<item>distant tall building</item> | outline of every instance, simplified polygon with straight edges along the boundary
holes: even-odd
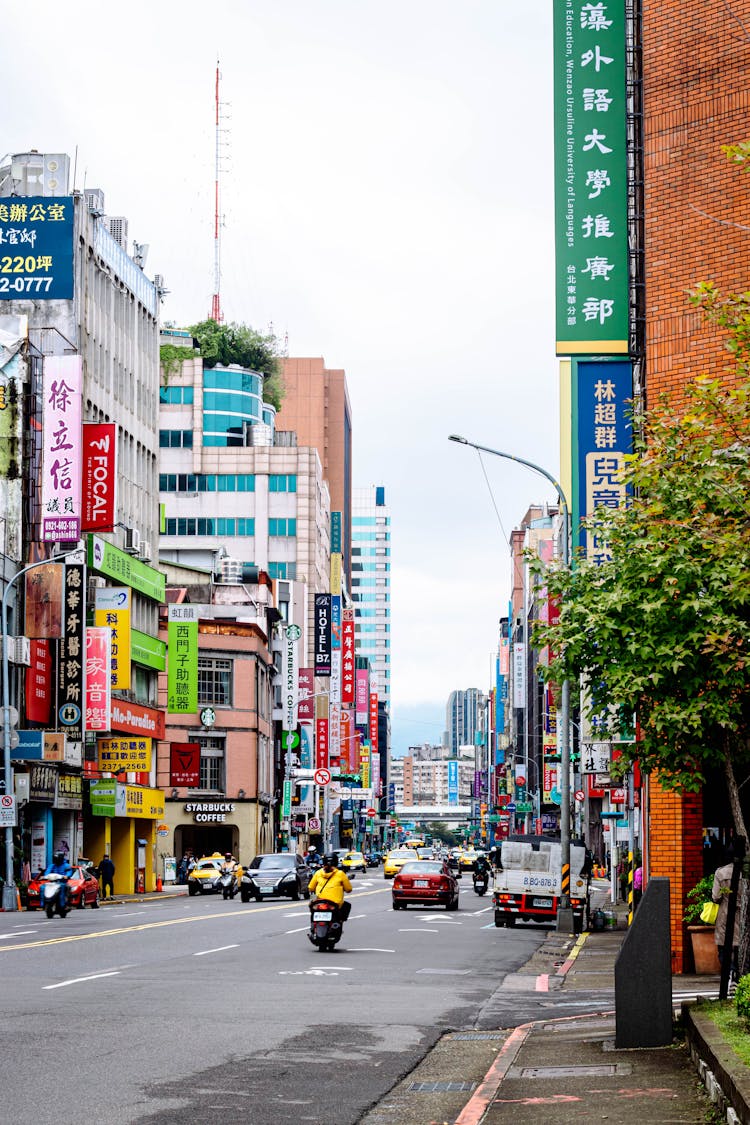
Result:
[[[284,433],[295,432],[297,445],[316,448],[320,457],[323,475],[328,484],[331,512],[341,512],[343,570],[348,579],[351,557],[352,476],[352,418],[345,373],[343,369],[328,369],[323,358],[298,358],[288,357],[283,359],[282,376],[285,390],[282,404],[276,419],[277,442],[281,441]]]
[[[464,690],[456,690],[450,694],[446,709],[446,720],[447,728],[444,738],[445,744],[454,756],[458,755],[460,746],[475,746],[477,732],[483,731],[481,714],[486,702],[486,697],[479,689],[471,688]]]
[[[367,488],[355,488],[352,525],[352,564],[351,585],[355,616],[355,633],[357,654],[369,658],[371,670],[377,678],[379,699],[390,708],[390,676],[391,654],[390,650],[391,584],[391,513],[385,502],[385,489],[381,486],[371,486]]]

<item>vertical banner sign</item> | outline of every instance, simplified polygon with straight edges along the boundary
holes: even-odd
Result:
[[[331,594],[335,596],[340,596],[342,584],[342,557],[341,553],[331,554],[330,565],[330,586]]]
[[[459,780],[458,766],[459,764],[457,759],[449,759],[447,763],[448,797],[448,804],[454,806],[458,805],[459,791]]]
[[[355,721],[358,726],[364,726],[368,723],[369,711],[369,674],[367,669],[357,669],[355,676],[356,681],[355,710]]]
[[[71,300],[74,295],[73,264],[74,218],[74,200],[71,196],[51,197],[30,197],[0,199],[0,240],[5,252],[14,254],[8,260],[9,264],[0,275],[6,284],[0,286],[0,300]]]
[[[82,445],[82,496],[81,527],[82,531],[108,531],[114,528],[116,520],[117,442],[117,425],[113,423],[84,423]]]
[[[25,577],[25,616],[24,633],[28,638],[43,639],[61,638],[63,630],[63,597],[64,567],[62,563],[46,563],[28,571]]]
[[[378,751],[378,695],[377,691],[370,691],[369,698],[369,738],[374,756]]]
[[[330,550],[332,555],[342,553],[342,512],[333,510],[330,514],[330,524],[331,528],[330,541]]]
[[[316,717],[316,742],[315,765],[316,769],[329,768],[328,727],[328,701],[326,697],[316,699],[315,703]]]
[[[20,347],[28,335],[28,317],[18,315],[14,320],[6,319],[2,354],[4,358],[0,363],[0,507],[4,520],[4,554],[17,560],[22,557],[21,539],[23,484],[28,471],[24,473],[17,471],[23,459],[24,439],[24,381],[27,360]]]
[[[340,714],[340,737],[341,771],[345,773],[354,774],[358,772],[358,756],[356,752],[356,743],[355,730],[352,713],[349,708],[342,706]]]
[[[360,756],[361,787],[365,789],[369,788],[371,783],[371,747],[369,741],[365,740],[361,745]]]
[[[622,482],[622,472],[626,457],[632,450],[632,427],[628,411],[633,397],[631,364],[627,361],[597,361],[582,360],[573,363],[573,528],[579,528],[581,519],[594,519],[598,508],[610,509],[620,507],[625,501],[625,488]],[[584,549],[588,559],[600,565],[609,558],[606,546],[597,537],[595,528],[580,531],[576,545]]]
[[[189,714],[197,712],[198,706],[198,607],[187,605],[169,605],[168,610],[168,678],[167,711],[173,714]]]
[[[81,526],[82,391],[83,379],[81,356],[45,356],[43,374],[43,437],[41,497],[41,540],[45,542],[77,541],[80,537]]]
[[[526,653],[525,644],[513,644],[513,706],[516,708],[526,708]]]
[[[111,637],[109,628],[101,626],[86,627],[86,706],[85,727],[86,731],[108,732],[111,728]]]
[[[355,625],[353,608],[345,608],[342,615],[342,667],[341,702],[346,706],[352,706],[355,701]]]
[[[342,646],[342,601],[340,596],[332,593],[331,600],[331,674],[329,686],[329,756],[332,763],[336,765],[341,754],[340,735]]]
[[[95,590],[95,602],[94,621],[96,626],[106,626],[111,632],[111,687],[117,689],[131,689],[131,591],[129,587],[103,587]]]
[[[170,786],[196,788],[200,786],[200,743],[170,743]]]
[[[52,683],[52,658],[49,640],[30,640],[30,663],[25,676],[26,719],[44,726],[50,725],[51,704],[53,696]]]
[[[315,757],[313,748],[314,740],[314,723],[310,721],[303,721],[300,715],[299,725],[300,729],[300,736],[299,757],[300,765],[303,770],[313,770]],[[299,803],[297,807],[299,811],[314,812],[315,785],[310,784],[299,786]],[[310,716],[314,721],[314,713]]]
[[[300,668],[298,675],[298,721],[312,722],[315,718],[314,705],[314,674],[312,668]]]
[[[299,687],[299,671],[298,658],[301,630],[299,626],[292,624],[285,627],[283,644],[284,678],[284,730],[289,733],[296,731],[298,719]],[[286,750],[286,745],[281,748]]]
[[[554,0],[554,86],[557,355],[628,353],[628,295],[626,76],[625,0],[607,0],[603,3],[584,3],[580,0]]]
[[[83,742],[84,718],[83,709],[86,698],[85,671],[85,623],[86,617],[85,594],[85,566],[81,564],[66,564],[64,568],[63,589],[63,633],[60,643],[58,713],[59,721],[65,732],[66,739],[75,742]]]
[[[315,595],[314,605],[315,609],[315,651],[314,656],[316,676],[330,677],[331,638],[331,594],[319,593]]]

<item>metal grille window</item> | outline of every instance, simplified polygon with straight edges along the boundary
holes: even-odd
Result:
[[[201,748],[200,767],[200,789],[221,792],[225,792],[225,742],[223,738],[199,736],[198,740]]]
[[[198,664],[198,701],[200,705],[210,704],[220,706],[232,706],[232,678],[233,662],[227,659],[199,657]]]

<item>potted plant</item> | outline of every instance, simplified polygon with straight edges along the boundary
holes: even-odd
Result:
[[[704,904],[711,901],[713,882],[713,874],[703,877],[686,895],[686,908],[683,919],[686,923],[690,937],[696,974],[718,974],[720,970],[717,949],[714,938],[714,926],[703,923],[700,916]]]

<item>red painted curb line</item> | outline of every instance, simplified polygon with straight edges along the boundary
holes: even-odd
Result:
[[[515,1028],[504,1044],[485,1077],[455,1121],[455,1125],[478,1125],[495,1096],[505,1076],[518,1054],[534,1024],[529,1023]]]

